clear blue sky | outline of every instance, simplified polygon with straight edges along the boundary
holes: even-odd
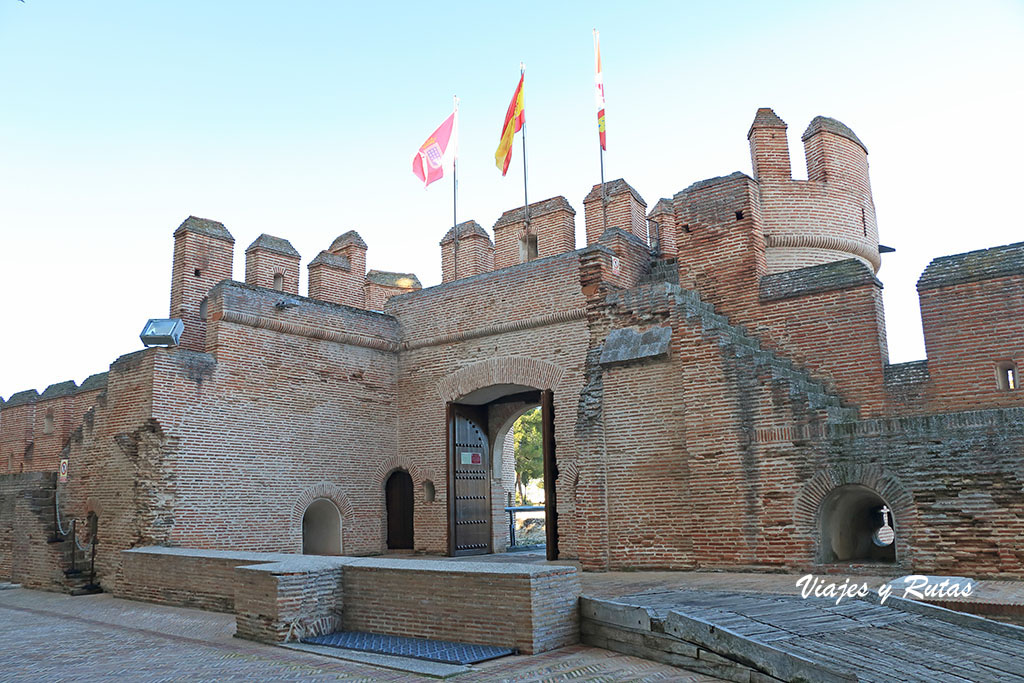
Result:
[[[410,170],[412,153],[450,111],[452,94],[461,96],[460,219],[474,218],[488,229],[502,212],[522,202],[521,161],[517,156],[504,180],[492,158],[521,60],[525,62],[531,200],[564,194],[575,207],[582,247],[582,198],[599,177],[592,94],[592,27],[601,29],[607,100],[607,178],[625,177],[652,204],[700,179],[750,169],[746,132],[758,106],[771,106],[788,123],[795,175],[804,174],[799,137],[813,115],[824,114],[846,122],[867,145],[882,242],[897,249],[883,264],[890,350],[894,362],[924,357],[914,282],[934,256],[1024,240],[1020,215],[1024,62],[1024,2],[932,2],[390,3],[280,2],[0,0],[0,271],[5,289],[0,323],[0,396],[88,375],[141,346],[137,336],[147,318],[167,316],[173,229],[189,214],[223,221],[236,239],[235,279],[244,279],[244,248],[263,231],[292,241],[306,263],[343,231],[356,228],[369,245],[369,268],[416,272],[427,287],[440,281],[438,242],[451,222],[451,187],[446,179],[424,191]]]

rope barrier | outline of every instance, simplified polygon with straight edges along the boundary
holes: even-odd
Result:
[[[66,531],[62,525],[60,511],[60,501],[59,486],[55,490],[55,515],[57,526],[57,530],[60,536],[67,537],[75,528],[74,524]],[[82,546],[78,539],[76,534],[74,538],[75,547],[84,552],[91,552],[94,540],[90,541],[87,546]]]

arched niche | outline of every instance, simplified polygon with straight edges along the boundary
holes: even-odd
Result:
[[[324,498],[319,498],[312,501],[304,512],[302,520],[302,554],[317,555],[342,555],[341,514],[337,507],[331,500]]]
[[[880,537],[879,531],[884,527],[893,528],[893,516],[891,509],[876,491],[865,486],[853,484],[840,486],[829,492],[822,501],[819,513],[821,561],[825,563],[856,562],[896,563],[896,544],[885,532]]]

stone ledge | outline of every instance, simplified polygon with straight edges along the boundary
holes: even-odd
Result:
[[[864,263],[856,259],[847,259],[764,276],[760,280],[759,297],[762,302],[780,300],[831,291],[836,291],[871,284],[881,287],[881,283]]]
[[[672,331],[670,326],[654,327],[642,332],[635,327],[612,330],[604,342],[604,347],[599,361],[603,365],[609,365],[628,362],[648,358],[656,358],[668,354],[671,341]]]
[[[916,284],[919,292],[945,286],[992,279],[1014,275],[1024,275],[1024,241],[1012,244],[941,257],[932,260],[926,268]]]

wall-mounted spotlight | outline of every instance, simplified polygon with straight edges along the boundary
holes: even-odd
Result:
[[[182,319],[149,319],[140,335],[141,342],[146,346],[177,346],[184,327]]]

